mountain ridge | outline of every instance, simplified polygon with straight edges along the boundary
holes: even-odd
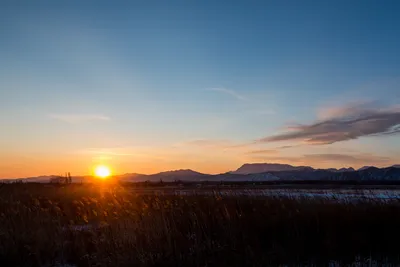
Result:
[[[238,174],[249,174],[262,173],[272,171],[280,171],[301,170],[313,170],[313,168],[308,166],[293,166],[288,164],[270,163],[248,163],[244,164],[235,171],[231,173]]]
[[[379,168],[371,166],[365,166],[357,170],[351,167],[338,169],[334,168],[324,169],[317,169],[307,166],[293,166],[288,164],[268,163],[245,163],[235,171],[213,175],[197,172],[190,169],[183,169],[167,171],[153,174],[148,174],[128,173],[112,176],[113,179],[123,182],[143,182],[147,181],[154,182],[164,182],[187,181],[195,182],[212,181],[264,181],[317,180],[324,180],[328,181],[333,180],[400,180],[400,165],[395,165],[384,168]],[[51,175],[13,179],[3,179],[2,182],[12,182],[17,181],[43,183],[49,182],[53,178],[61,176]],[[72,176],[72,183],[89,182],[96,178],[92,176]]]

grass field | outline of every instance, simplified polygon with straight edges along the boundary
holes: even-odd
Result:
[[[271,266],[283,264],[299,266],[303,264],[319,266],[334,262],[341,265],[359,260],[369,266],[372,260],[381,264],[386,263],[395,265],[400,262],[400,202],[396,198],[386,202],[379,201],[339,202],[329,198],[288,197],[240,195],[231,196],[211,195],[195,195],[180,196],[142,193],[127,186],[111,185],[70,185],[66,186],[37,184],[5,184],[0,189],[0,266],[55,266],[65,264],[76,266]]]

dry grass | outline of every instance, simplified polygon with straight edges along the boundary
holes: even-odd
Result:
[[[385,203],[373,202],[354,204],[322,200],[292,199],[268,197],[235,197],[189,196],[181,197],[140,194],[128,187],[113,185],[80,185],[56,186],[33,184],[9,184],[0,188],[0,266],[52,266],[58,263],[67,263],[79,266],[268,266],[277,264],[312,263],[318,265],[334,260],[344,263],[354,261],[355,257],[389,261],[393,263],[399,263],[400,217],[400,206],[396,203]]]

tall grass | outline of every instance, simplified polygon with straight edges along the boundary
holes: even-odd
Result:
[[[335,260],[343,264],[353,262],[355,258],[399,263],[400,219],[400,205],[395,201],[388,203],[376,202],[344,203],[326,199],[291,199],[283,197],[253,197],[249,196],[223,197],[217,194],[213,196],[170,196],[142,194],[139,190],[116,185],[79,185],[57,186],[33,184],[9,184],[0,188],[0,266],[52,266],[58,263],[67,263],[79,266],[266,266],[282,264],[297,265],[304,263],[319,265]]]

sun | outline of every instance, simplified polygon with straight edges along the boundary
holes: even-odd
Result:
[[[111,174],[110,168],[104,165],[98,165],[100,166],[96,166],[94,171],[95,175],[96,176],[100,178],[104,179],[110,176]]]

